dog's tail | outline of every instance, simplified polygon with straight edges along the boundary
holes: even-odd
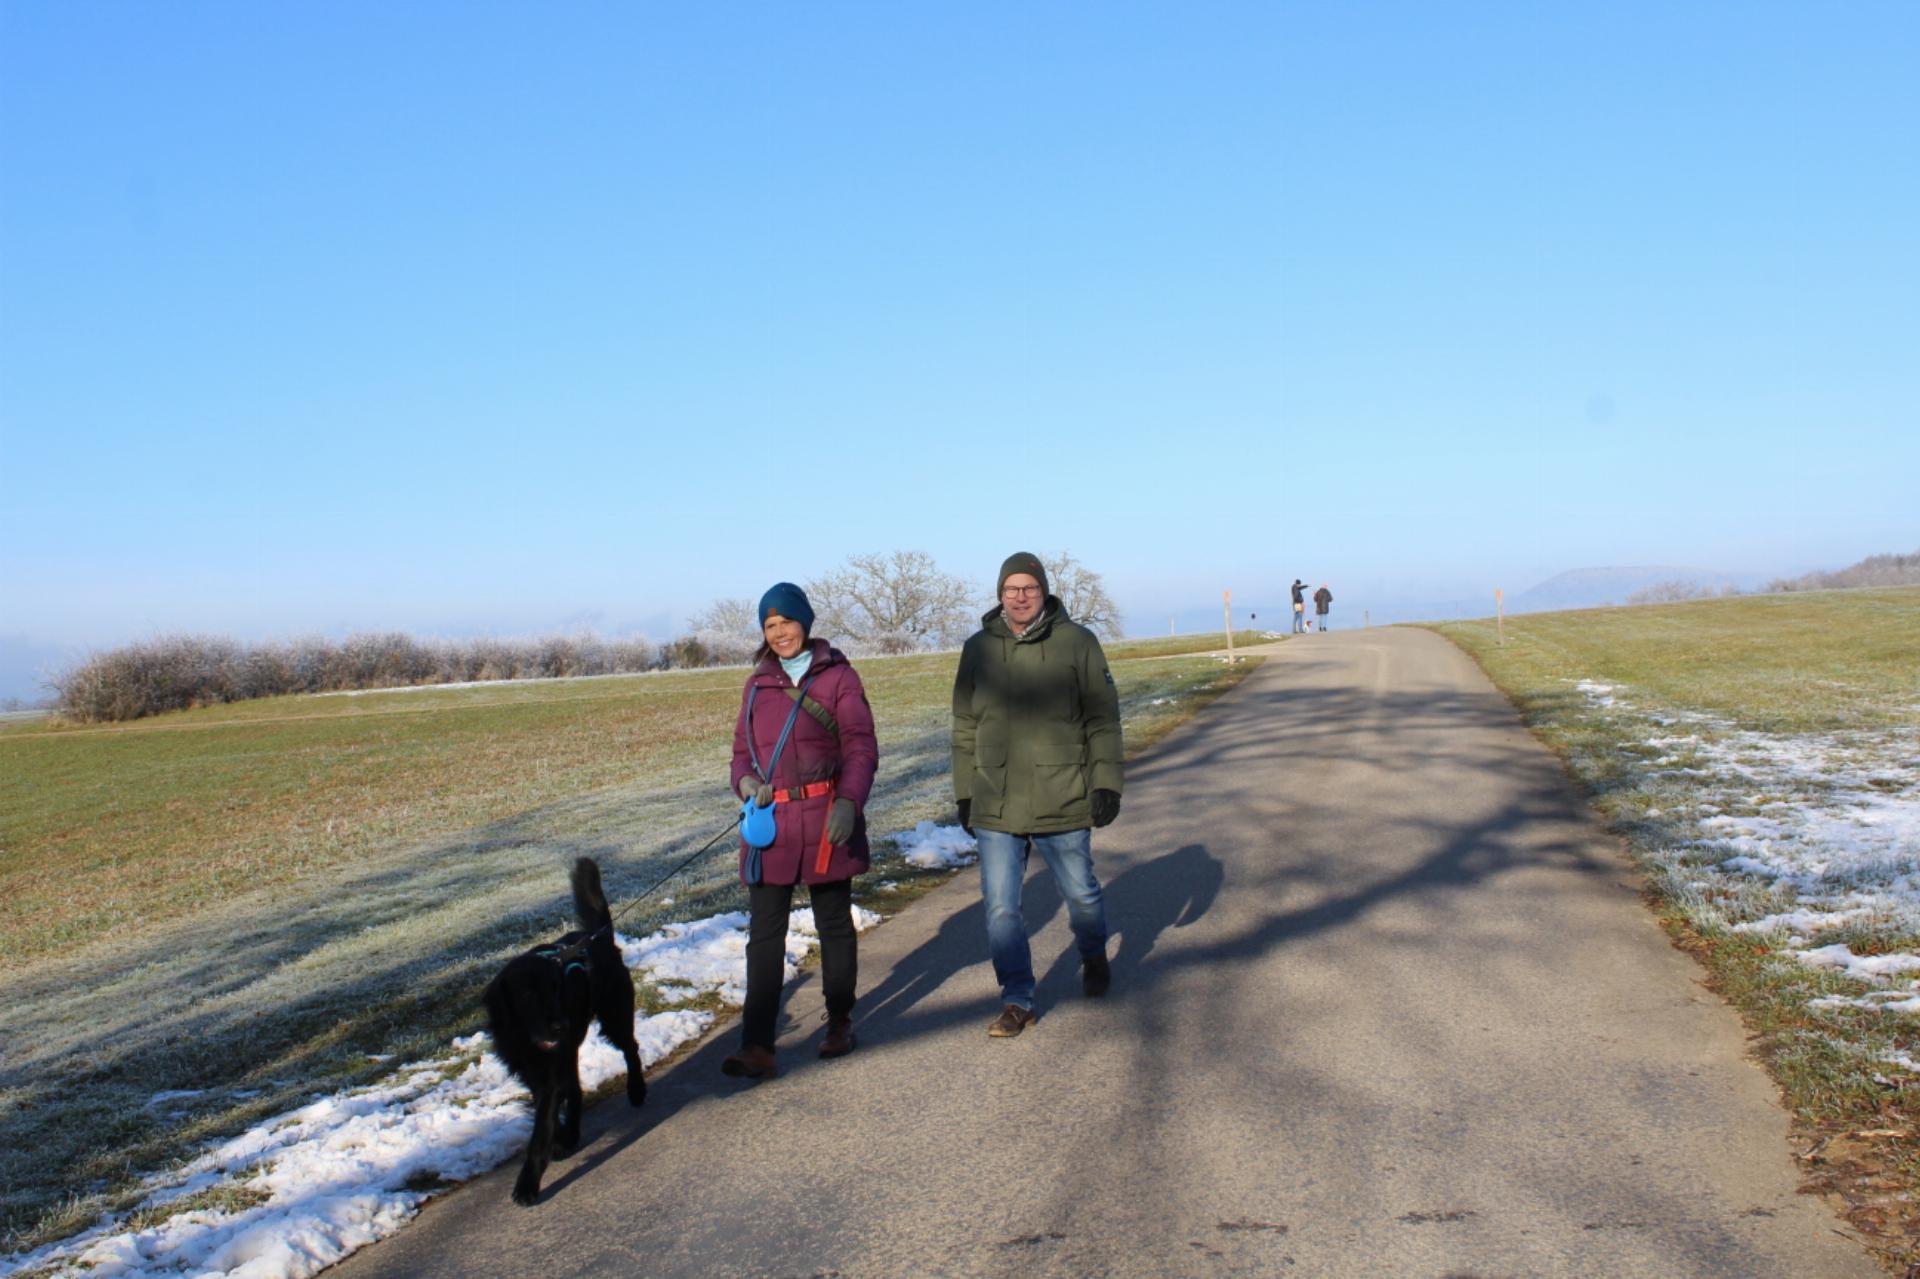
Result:
[[[591,858],[581,857],[575,863],[571,873],[571,883],[576,914],[582,928],[591,932],[611,924],[611,912],[603,891],[600,873],[596,863]]]

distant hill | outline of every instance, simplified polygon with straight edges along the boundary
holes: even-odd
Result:
[[[1765,582],[1761,576],[1687,567],[1634,566],[1630,567],[1593,567],[1565,571],[1506,600],[1507,611],[1517,613],[1552,611],[1624,604],[1636,593],[1664,583],[1683,582],[1714,593],[1729,588],[1745,591],[1757,589]]]
[[[1847,568],[1835,571],[1821,571],[1790,579],[1777,579],[1767,584],[1768,591],[1791,591],[1920,585],[1920,550],[1910,554],[1881,554],[1868,557]]]

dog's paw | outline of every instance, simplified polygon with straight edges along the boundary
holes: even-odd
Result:
[[[647,1095],[647,1084],[643,1077],[630,1074],[628,1079],[626,1093],[631,1106],[638,1107],[644,1103]]]
[[[513,1201],[523,1207],[531,1207],[537,1203],[540,1193],[540,1178],[524,1171],[517,1179],[512,1194]]]

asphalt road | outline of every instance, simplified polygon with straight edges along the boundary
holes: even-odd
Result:
[[[804,977],[790,996],[781,1078],[756,1086],[720,1076],[731,1028],[658,1079],[644,1111],[607,1103],[589,1114],[589,1143],[549,1178],[549,1196],[531,1211],[509,1204],[510,1167],[445,1197],[400,1235],[350,1258],[337,1273],[360,1276],[1087,1276],[1116,1275],[1862,1277],[1880,1273],[1818,1200],[1799,1194],[1774,1087],[1746,1055],[1743,1031],[1638,901],[1635,875],[1517,716],[1463,655],[1426,632],[1379,630],[1302,637],[1282,645],[1261,670],[1130,769],[1122,818],[1095,839],[1113,927],[1114,992],[1102,1002],[1082,999],[1063,912],[1037,857],[1026,888],[1043,1017],[1011,1042],[983,1034],[997,1007],[972,871],[863,938],[859,1052],[832,1063],[811,1056],[820,1028],[817,983]]]

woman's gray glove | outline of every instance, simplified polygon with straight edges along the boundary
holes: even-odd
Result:
[[[1105,827],[1115,819],[1120,809],[1120,793],[1109,789],[1095,789],[1091,797],[1092,820],[1094,827]]]
[[[752,799],[760,807],[765,808],[773,803],[773,787],[750,772],[742,776],[738,784],[738,794],[742,800]]]
[[[853,835],[858,811],[853,801],[845,797],[836,797],[830,809],[826,826],[826,838],[828,843],[834,845],[845,845]]]

